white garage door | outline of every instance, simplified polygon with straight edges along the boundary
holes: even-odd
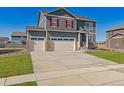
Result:
[[[34,47],[34,51],[43,51],[43,44],[44,38],[31,38],[31,39],[33,42]]]
[[[55,51],[73,51],[74,49],[74,41],[56,41],[54,42],[55,46]]]
[[[52,38],[53,41],[54,39],[54,50],[57,51],[74,51],[74,38]]]

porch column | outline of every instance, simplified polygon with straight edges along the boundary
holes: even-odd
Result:
[[[48,30],[46,28],[46,41],[48,41]]]
[[[88,48],[88,32],[86,35],[86,48]]]
[[[78,51],[80,48],[80,31],[78,34]]]

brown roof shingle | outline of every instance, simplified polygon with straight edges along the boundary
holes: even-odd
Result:
[[[13,36],[26,36],[26,32],[14,32],[10,35]]]
[[[95,22],[95,20],[92,20],[92,19],[81,16],[77,16],[76,17],[80,19],[78,20],[88,21]]]

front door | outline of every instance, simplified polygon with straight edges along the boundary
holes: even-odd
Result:
[[[85,47],[86,43],[86,36],[83,32],[83,34],[81,34],[81,47]]]

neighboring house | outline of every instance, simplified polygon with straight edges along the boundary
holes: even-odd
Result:
[[[124,49],[124,25],[121,25],[121,26],[114,28],[106,32],[106,47],[112,49]]]
[[[10,42],[9,37],[0,37],[0,48],[6,47],[5,46],[6,44]]]
[[[0,37],[0,43],[3,44],[4,43],[5,44],[9,42],[9,37]]]
[[[27,37],[28,42],[32,42],[34,43],[33,45],[35,50],[43,50],[43,43],[46,39],[47,36],[47,39],[53,41],[54,43],[55,50],[59,50],[63,51],[68,50],[75,50],[75,47],[78,46],[78,50],[81,47],[90,47],[90,42],[93,43],[97,42],[96,41],[96,22],[94,20],[80,16],[77,16],[71,13],[67,10],[64,8],[60,8],[53,11],[47,12],[42,11],[40,13],[39,11],[38,26],[36,27],[28,26],[26,29],[27,35],[28,39]]]
[[[25,44],[27,39],[27,37],[26,32],[13,32],[11,35],[11,37],[12,43],[17,44]]]

